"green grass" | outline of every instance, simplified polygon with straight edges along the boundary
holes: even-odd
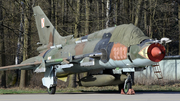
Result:
[[[36,89],[28,88],[20,89],[16,87],[14,88],[1,88],[0,90],[0,94],[26,94],[39,93],[46,93],[47,92],[46,89]]]
[[[132,88],[137,92],[138,91],[162,91],[167,92],[172,91],[177,92],[175,91],[180,91],[180,84],[175,84],[173,85],[166,85],[162,86],[158,85],[142,85],[144,86],[140,85],[137,85]]]
[[[107,93],[118,92],[118,87],[116,86],[108,86],[104,87],[85,87],[69,88],[59,88],[57,87],[56,93],[79,93],[90,92]],[[180,84],[176,84],[172,85],[167,85],[163,86],[157,85],[137,85],[133,86],[133,88],[135,91],[136,92],[151,92],[158,91],[167,92],[171,91],[175,92],[180,91]],[[19,87],[15,87],[13,88],[0,88],[0,94],[26,94],[43,93],[47,93],[47,89],[45,88],[40,88],[38,87],[34,88],[28,87],[23,89],[17,88]]]

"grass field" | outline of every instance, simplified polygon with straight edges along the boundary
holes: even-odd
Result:
[[[92,92],[107,93],[118,92],[118,87],[116,86],[108,86],[104,87],[85,87],[69,88],[57,88],[56,93],[77,93],[88,92]],[[180,91],[180,84],[176,84],[172,85],[167,85],[163,86],[157,85],[137,85],[133,86],[133,88],[135,91],[136,92],[144,92],[159,91],[166,92],[173,91],[175,92]],[[0,94],[24,94],[41,93],[47,93],[47,89],[46,88],[42,88],[36,87],[35,88],[29,87],[22,89],[21,89],[17,87],[12,87],[14,88],[0,88]]]

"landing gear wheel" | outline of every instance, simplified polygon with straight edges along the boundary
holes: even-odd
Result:
[[[121,90],[121,94],[134,95],[135,93],[135,92],[132,88],[132,79],[130,74],[127,74],[127,78],[125,79],[124,84],[119,85],[118,84],[119,90]],[[123,86],[123,87],[122,88],[122,86]]]
[[[131,84],[132,83],[129,82],[125,83],[124,88],[123,90],[126,95],[129,90],[130,88],[131,90]]]
[[[56,86],[52,86],[54,87],[49,87],[51,88],[47,89],[49,94],[55,94],[56,90]]]

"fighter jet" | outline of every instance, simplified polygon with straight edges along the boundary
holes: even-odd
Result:
[[[125,24],[97,31],[91,34],[85,33],[83,34],[87,35],[79,38],[73,38],[73,35],[65,36],[60,35],[39,6],[33,7],[33,10],[37,28],[38,30],[39,40],[38,44],[41,46],[36,49],[41,53],[37,56],[26,60],[21,63],[22,64],[0,67],[0,70],[15,70],[13,69],[28,70],[33,69],[35,73],[43,72],[44,76],[42,79],[42,83],[48,90],[48,94],[55,94],[56,90],[57,83],[57,79],[60,79],[66,81],[68,75],[72,74],[85,72],[89,72],[87,76],[84,77],[79,80],[79,84],[82,86],[99,86],[118,85],[119,89],[122,94],[133,94],[135,93],[132,87],[133,82],[134,78],[133,73],[136,71],[140,71],[144,70],[146,66],[154,64],[160,61],[164,58],[165,54],[165,47],[161,44],[170,42],[169,38],[163,38],[160,40],[154,40],[144,35],[144,33],[137,27],[132,24]]]

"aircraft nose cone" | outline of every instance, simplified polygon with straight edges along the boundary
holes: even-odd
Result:
[[[158,57],[162,54],[161,50],[157,47],[154,47],[151,51],[152,56],[154,57]]]

